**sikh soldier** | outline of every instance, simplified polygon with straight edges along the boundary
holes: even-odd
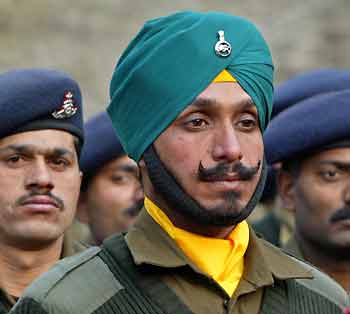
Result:
[[[143,205],[143,193],[140,182],[138,168],[136,162],[127,156],[122,147],[115,133],[110,120],[106,112],[102,112],[88,121],[85,125],[85,142],[81,157],[81,168],[83,172],[83,179],[78,208],[78,213],[79,219],[89,225],[93,237],[88,242],[101,244],[104,239],[117,232],[125,232],[134,221],[136,217]]]
[[[145,195],[145,208],[126,235],[117,235],[103,242],[102,248],[93,248],[60,264],[32,286],[11,313],[153,313],[194,313],[198,314],[237,313],[279,313],[291,310],[295,313],[341,313],[349,298],[336,283],[307,264],[286,255],[270,244],[257,238],[245,220],[258,202],[264,183],[266,172],[263,149],[262,132],[268,122],[272,104],[272,86],[273,66],[269,50],[262,36],[253,24],[245,19],[222,13],[182,12],[149,21],[130,44],[119,60],[110,85],[111,102],[108,111],[125,151],[139,164]]]
[[[80,252],[84,247],[64,235],[65,230],[70,226],[76,210],[81,178],[78,163],[79,152],[83,141],[83,132],[81,94],[78,84],[64,73],[52,70],[40,69],[28,69],[24,70],[13,70],[0,75],[0,174],[0,249],[0,313],[7,313],[26,288],[34,279],[47,270],[61,258]]]
[[[295,105],[303,100],[319,94],[346,89],[350,87],[350,71],[338,69],[319,69],[306,72],[296,76],[284,82],[277,87],[274,94],[274,105],[272,113],[272,120],[282,112],[290,107]],[[277,246],[285,246],[293,234],[294,226],[294,215],[291,210],[284,208],[276,187],[276,192],[269,204],[270,212],[267,213],[266,216],[252,223],[253,229],[267,240]],[[265,189],[270,190],[274,186],[276,173],[274,175],[274,181],[272,185],[267,179],[267,184],[270,183]],[[280,165],[274,164],[270,169],[280,168]]]
[[[285,246],[291,253],[312,263],[335,279],[346,291],[350,292],[350,171],[350,125],[348,117],[350,117],[350,108],[349,104],[350,90],[341,91],[323,94],[309,98],[289,108],[273,119],[264,137],[268,159],[273,163],[278,162],[282,163],[278,184],[281,197],[286,207],[294,211],[295,215],[295,230],[293,239]]]

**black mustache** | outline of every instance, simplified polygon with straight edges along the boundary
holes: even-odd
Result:
[[[27,195],[21,196],[21,197],[17,199],[16,204],[18,206],[25,204],[25,203],[29,198],[37,196],[47,196],[51,198],[55,201],[58,206],[59,209],[64,209],[64,202],[58,197],[54,195],[50,192],[41,193],[37,191],[32,191]]]
[[[342,208],[337,210],[330,218],[330,222],[333,223],[343,220],[350,219],[350,207],[344,207]]]
[[[127,208],[123,210],[123,214],[125,214],[131,217],[137,216],[139,212],[140,212],[143,207],[144,203],[144,200],[140,200],[142,201],[137,202],[134,206]]]
[[[226,180],[224,179],[230,174],[235,173],[238,180],[247,181],[252,179],[257,173],[261,165],[261,161],[259,160],[256,167],[249,167],[245,166],[240,162],[235,163],[233,164],[225,162],[218,163],[215,167],[209,168],[206,169],[203,165],[201,161],[200,161],[198,169],[198,176],[199,180],[207,182],[218,181]]]

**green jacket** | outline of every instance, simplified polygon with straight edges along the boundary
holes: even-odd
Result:
[[[80,252],[85,249],[87,248],[76,241],[73,240],[71,236],[67,235],[64,236],[63,247],[61,256],[62,260],[63,258],[71,256]],[[0,314],[4,314],[9,312],[15,303],[16,302],[14,298],[7,294],[4,290],[0,288]]]
[[[156,313],[180,314],[192,313],[199,314],[212,314],[223,313],[238,314],[247,313],[251,314],[264,313],[305,313],[288,311],[288,297],[284,290],[286,282],[296,285],[298,294],[313,293],[320,304],[315,304],[316,307],[324,303],[336,309],[330,313],[342,313],[342,308],[348,304],[348,297],[340,287],[332,280],[312,267],[283,253],[277,248],[255,236],[254,232],[250,229],[250,241],[245,257],[245,267],[243,277],[234,295],[230,297],[211,279],[206,277],[183,253],[176,244],[144,210],[135,225],[126,236],[127,249],[135,272],[141,277],[156,278],[158,290],[150,286],[142,292],[157,305],[167,309]],[[155,313],[145,307],[126,312],[123,308],[131,309],[140,293],[137,289],[130,291],[130,287],[125,285],[116,274],[122,269],[113,269],[113,263],[108,263],[105,254],[106,249],[94,247],[80,254],[61,262],[38,280],[29,288],[11,313],[61,314],[66,313],[76,314],[139,313]],[[268,293],[280,284],[284,296],[280,307],[278,302],[271,305],[276,309],[262,312],[262,300],[266,301]],[[118,247],[108,246],[115,257],[123,253]],[[167,304],[165,295],[169,295],[173,300]],[[176,309],[176,305],[180,305],[181,311]],[[115,239],[108,240],[111,244]]]

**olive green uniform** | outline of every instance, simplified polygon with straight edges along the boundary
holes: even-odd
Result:
[[[313,293],[321,301],[335,309],[331,313],[342,313],[342,308],[348,304],[348,297],[340,287],[328,277],[310,266],[283,253],[278,249],[265,241],[260,239],[250,229],[250,241],[245,257],[245,265],[243,277],[231,298],[219,285],[200,271],[183,253],[176,244],[168,235],[144,210],[138,220],[125,237],[127,248],[133,268],[142,276],[159,278],[159,283],[153,282],[157,289],[150,285],[142,292],[149,298],[165,310],[157,313],[180,313],[211,314],[224,313],[237,314],[246,313],[253,314],[269,312],[261,312],[262,302],[266,302],[268,291],[278,284],[286,282],[298,282],[299,287],[304,291]],[[31,286],[11,313],[32,313],[34,309],[41,314],[88,313],[155,313],[145,307],[130,310],[139,296],[139,291],[133,290],[128,295],[125,291],[130,290],[116,275],[118,271],[124,273],[123,269],[114,272],[111,265],[106,262],[105,255],[106,247],[101,249],[94,247],[77,256],[62,261],[43,277]],[[108,247],[116,258],[122,253],[115,244]],[[287,308],[278,308],[279,312],[272,310],[268,313],[288,313]],[[111,237],[104,245],[109,242],[115,240]],[[167,305],[167,298],[172,299]],[[298,311],[294,313],[305,313]]]
[[[85,249],[87,247],[74,240],[73,239],[70,235],[65,235],[64,237],[63,248],[61,256],[62,259],[66,257],[71,256],[80,252]],[[4,290],[0,288],[0,314],[8,313],[16,302],[15,298],[7,294]]]

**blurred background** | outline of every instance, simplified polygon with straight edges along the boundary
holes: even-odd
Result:
[[[138,31],[145,20],[185,9],[205,11],[211,10],[227,12],[249,18],[259,27],[270,45],[276,66],[276,84],[297,73],[307,70],[322,67],[350,67],[350,0],[253,0],[174,0],[170,1],[160,0],[135,1],[129,0],[0,0],[0,72],[19,67],[46,67],[62,69],[73,76],[81,85],[85,101],[86,118],[105,108],[108,103],[108,87],[113,69],[119,56],[128,43]]]

